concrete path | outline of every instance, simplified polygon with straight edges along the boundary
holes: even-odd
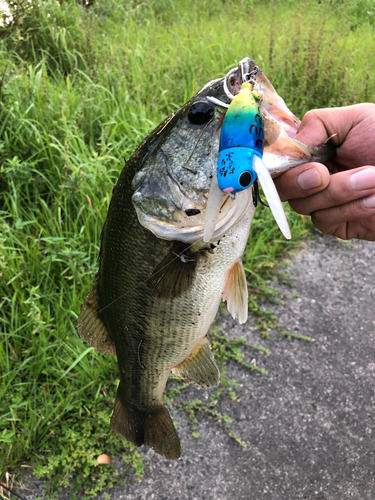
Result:
[[[286,272],[294,276],[295,289],[279,283],[278,287],[285,296],[298,293],[299,297],[286,300],[284,305],[271,306],[276,312],[280,325],[292,332],[313,337],[315,342],[279,340],[277,332],[271,332],[268,341],[252,330],[253,322],[240,326],[227,316],[218,319],[231,337],[243,336],[251,344],[263,345],[272,351],[271,356],[251,351],[248,356],[269,371],[267,376],[248,371],[233,363],[228,366],[229,376],[242,384],[237,390],[238,402],[225,398],[218,410],[233,417],[233,429],[248,445],[244,450],[222,430],[204,418],[200,418],[198,440],[191,436],[191,426],[184,414],[175,410],[172,415],[177,422],[183,450],[181,460],[169,462],[146,448],[141,451],[146,466],[144,479],[140,482],[131,472],[125,487],[111,489],[111,500],[150,500],[272,500],[324,499],[331,500],[375,500],[375,465],[374,446],[375,424],[374,392],[375,380],[375,243],[355,241],[351,245],[327,236],[318,236],[292,258]],[[205,398],[205,391],[193,387],[188,391],[191,398]]]

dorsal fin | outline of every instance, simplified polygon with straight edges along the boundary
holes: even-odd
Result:
[[[78,332],[81,338],[94,348],[105,354],[115,355],[116,353],[115,346],[99,314],[100,308],[97,287],[98,280],[96,279],[93,286],[85,300],[78,319]]]

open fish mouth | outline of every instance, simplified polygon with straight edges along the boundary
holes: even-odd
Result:
[[[206,209],[207,203],[202,205],[195,203],[180,192],[179,202],[179,206],[169,206],[169,217],[160,218],[146,213],[142,207],[144,206],[144,199],[140,193],[136,192],[133,196],[132,200],[136,210],[139,221],[144,227],[148,229],[158,238],[170,241],[176,240],[188,243],[194,243],[203,239],[205,225]],[[227,231],[241,220],[248,211],[253,201],[252,188],[239,193],[237,193],[235,197],[230,195],[223,195],[221,199],[219,215],[212,238],[219,238]]]

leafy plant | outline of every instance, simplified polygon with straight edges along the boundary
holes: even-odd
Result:
[[[81,420],[66,418],[58,430],[51,430],[52,444],[50,450],[43,450],[44,460],[40,461],[34,469],[34,473],[39,476],[52,478],[45,493],[52,496],[67,487],[71,492],[70,498],[83,498],[93,498],[98,492],[102,492],[116,484],[121,484],[124,480],[124,472],[133,467],[137,476],[143,477],[144,466],[138,450],[124,439],[110,431],[109,423],[110,407],[110,398],[102,395],[92,404],[85,404]],[[98,465],[97,458],[101,453],[109,453],[113,457],[120,455],[122,460],[120,469],[115,469],[113,465]],[[113,390],[108,396],[114,396]]]

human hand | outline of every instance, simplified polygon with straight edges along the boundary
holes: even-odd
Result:
[[[375,104],[365,103],[341,108],[310,110],[304,117],[296,137],[300,141],[312,146],[322,144],[329,137],[336,134],[331,140],[337,148],[336,156],[325,166],[318,163],[309,163],[292,169],[274,180],[282,201],[288,200],[292,208],[300,214],[311,215],[313,224],[324,233],[334,235],[342,239],[356,238],[375,241]]]

